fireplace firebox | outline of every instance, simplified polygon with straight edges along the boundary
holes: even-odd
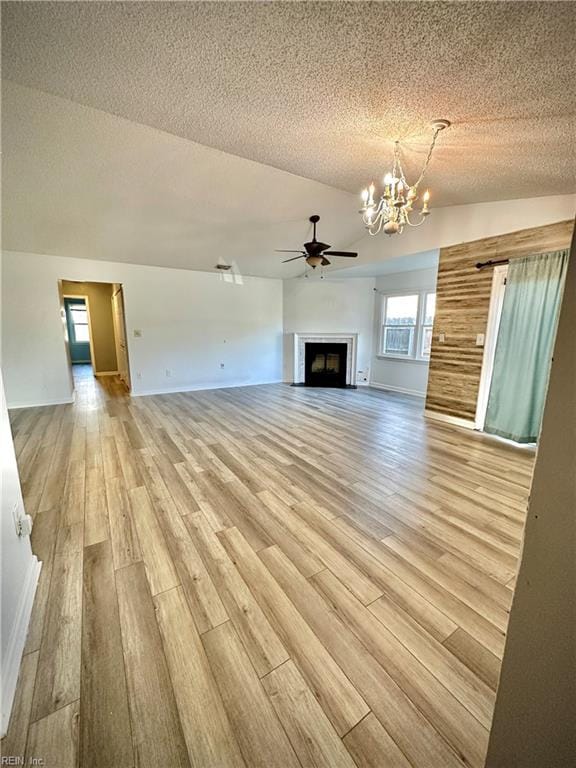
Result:
[[[305,347],[305,385],[309,386],[330,387],[346,387],[347,353],[347,343],[324,343],[306,342]]]

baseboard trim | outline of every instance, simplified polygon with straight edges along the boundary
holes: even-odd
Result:
[[[17,403],[8,402],[7,405],[8,410],[13,410],[25,408],[40,407],[44,407],[56,405],[71,404],[75,401],[73,396],[65,399],[61,399],[47,400],[43,402],[15,402]]]
[[[22,597],[11,633],[8,641],[5,661],[2,666],[1,675],[2,684],[1,696],[2,704],[0,730],[0,737],[4,737],[7,731],[14,699],[22,657],[27,636],[28,628],[40,572],[42,564],[35,555],[32,560],[28,569],[24,585]]]
[[[473,430],[476,428],[475,422],[473,421],[436,412],[426,409],[424,415],[428,418],[445,423]]]
[[[119,373],[117,370],[115,371],[108,371],[96,372],[95,370],[94,374],[96,377],[105,376],[109,376],[118,375]]]
[[[197,391],[202,391],[220,389],[230,389],[242,387],[262,386],[263,385],[284,383],[282,379],[277,379],[268,381],[246,383],[230,384],[231,383],[223,384],[198,385],[169,388],[135,391],[130,392],[132,397],[150,396],[166,394],[173,394]]]
[[[371,381],[368,385],[369,387],[374,388],[381,390],[395,392],[408,395],[415,396],[420,398],[424,398],[426,393],[406,388],[397,387],[390,385],[378,383]]]

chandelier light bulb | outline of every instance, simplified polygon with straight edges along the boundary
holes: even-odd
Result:
[[[371,235],[375,235],[382,231],[389,235],[402,233],[404,226],[420,226],[429,214],[430,191],[426,190],[422,196],[422,205],[418,207],[419,188],[428,168],[439,132],[451,124],[446,120],[436,120],[432,122],[433,136],[423,168],[417,180],[412,184],[408,184],[402,165],[400,144],[397,140],[394,145],[393,167],[383,178],[383,189],[379,199],[375,199],[376,189],[373,182],[362,193],[363,206],[360,211],[365,225]]]

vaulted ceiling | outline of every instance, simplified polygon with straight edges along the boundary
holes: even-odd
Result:
[[[273,247],[297,247],[307,234],[307,215],[323,214],[331,243],[342,248],[363,233],[355,210],[359,188],[387,168],[393,140],[400,138],[406,152],[408,176],[418,170],[428,149],[430,118],[449,118],[454,127],[442,134],[428,174],[435,206],[570,193],[576,190],[576,165],[574,132],[576,5],[570,2],[437,2],[89,2],[82,3],[2,2],[3,77],[19,85],[9,85],[4,106],[6,185],[17,185],[8,197],[7,233],[21,230],[27,211],[12,200],[29,196],[37,233],[46,226],[59,251],[78,250],[81,230],[98,229],[82,253],[97,258],[113,245],[102,237],[120,229],[123,251],[151,261],[205,269],[229,246],[248,272],[264,273],[255,261],[270,257]],[[41,194],[69,193],[69,233],[63,233],[52,202],[40,204]],[[52,145],[43,134],[41,110],[47,109]],[[43,155],[36,171],[31,167],[33,152]],[[224,152],[206,155],[201,144]],[[104,113],[127,119],[112,124]],[[118,206],[125,206],[124,225],[119,219]],[[42,178],[39,189],[34,189],[34,172]],[[62,178],[49,183],[50,170]]]
[[[449,118],[455,126],[442,137],[430,174],[436,196],[444,205],[567,192],[568,160],[574,161],[574,40],[576,36],[576,6],[570,2],[141,2],[9,2],[3,4],[3,70],[6,78],[247,158],[355,193],[380,170],[394,139],[403,138],[414,168],[423,159],[429,138],[428,122],[435,117]]]

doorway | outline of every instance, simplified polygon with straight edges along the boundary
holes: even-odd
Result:
[[[493,372],[497,338],[500,324],[505,293],[508,268],[508,263],[494,267],[487,327],[485,337],[484,350],[475,421],[475,429],[483,431],[485,423],[489,395]]]
[[[130,376],[124,310],[124,298],[122,285],[117,283],[61,280],[59,284],[65,337],[72,387],[75,388],[79,381],[88,377],[116,377],[126,390],[130,390]]]
[[[94,366],[94,360],[90,330],[89,307],[87,296],[72,296],[64,294],[64,305],[69,343],[71,365],[87,365]]]

